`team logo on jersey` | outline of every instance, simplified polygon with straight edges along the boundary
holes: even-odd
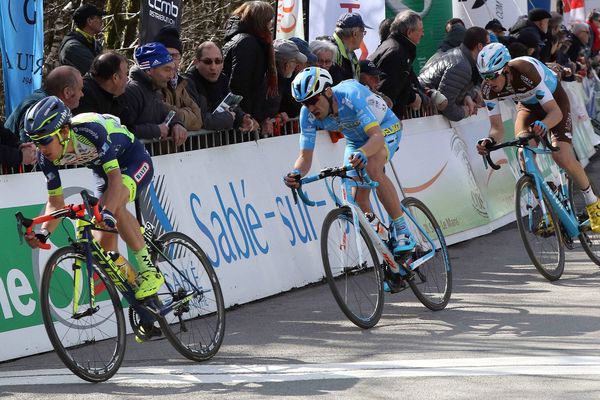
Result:
[[[523,82],[527,85],[531,87],[533,86],[533,81],[527,77],[523,75],[520,76],[520,77]]]
[[[496,103],[492,102],[487,102],[485,103],[488,110],[491,111],[496,107]]]
[[[537,90],[535,94],[535,97],[539,100],[543,99],[544,97],[544,91],[540,90]]]
[[[134,179],[136,183],[140,183],[145,176],[148,171],[149,171],[150,167],[148,163],[144,162],[140,167],[134,174]]]

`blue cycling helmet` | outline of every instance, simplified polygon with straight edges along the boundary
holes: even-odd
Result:
[[[60,128],[71,122],[72,114],[69,108],[56,96],[49,96],[40,100],[28,109],[25,116],[24,125],[25,132],[32,141],[37,142],[57,134]]]
[[[327,70],[317,67],[308,67],[301,71],[294,79],[292,83],[292,95],[297,102],[303,102],[323,92],[328,87],[333,86],[333,79]]]
[[[487,45],[481,50],[477,57],[477,67],[480,75],[491,74],[498,72],[511,60],[511,56],[507,48],[503,44],[495,42]]]

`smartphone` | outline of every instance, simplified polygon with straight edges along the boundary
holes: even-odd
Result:
[[[174,117],[176,113],[174,110],[170,110],[168,114],[164,121],[164,125],[165,123],[168,127]]]

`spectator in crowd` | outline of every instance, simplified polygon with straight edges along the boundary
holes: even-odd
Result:
[[[76,68],[69,66],[60,66],[50,71],[43,84],[43,88],[35,91],[21,102],[9,116],[4,125],[10,131],[18,134],[22,142],[27,142],[29,139],[24,130],[24,121],[27,110],[38,101],[50,95],[60,98],[67,107],[72,110],[77,108],[83,95],[83,80],[80,73]]]
[[[182,145],[187,138],[187,132],[180,119],[176,116],[169,121],[165,120],[169,113],[169,109],[163,100],[160,90],[166,88],[175,73],[175,64],[167,49],[160,43],[152,42],[136,48],[134,55],[136,65],[130,69],[130,79],[125,90],[124,99],[125,106],[122,121],[139,139],[165,139],[170,136],[177,146]]]
[[[102,52],[101,42],[95,38],[102,31],[103,25],[102,16],[106,14],[91,4],[84,4],[75,10],[73,17],[76,29],[66,34],[59,48],[59,63],[62,65],[69,65],[78,69],[83,76],[88,72],[95,57]]]
[[[378,95],[384,99],[389,108],[393,108],[393,102],[389,97],[382,93],[378,91],[379,83],[380,85],[381,78],[385,76],[383,72],[379,70],[371,60],[362,60],[359,62],[361,71],[360,78],[360,83],[366,86],[374,93]]]
[[[128,61],[126,57],[114,51],[110,51],[97,56],[92,63],[89,73],[83,79],[83,97],[80,101],[79,106],[71,112],[75,115],[86,112],[94,112],[102,114],[109,114],[122,118],[123,105],[120,96],[124,94],[128,79]]]
[[[216,43],[208,41],[199,45],[196,51],[193,68],[187,72],[185,76],[189,83],[190,93],[202,111],[202,116],[205,129],[214,130],[224,130],[238,128],[243,131],[253,131],[258,129],[259,125],[249,114],[244,113],[240,107],[235,107],[230,110],[216,111],[217,107],[229,93],[227,76],[223,74],[223,54]]]
[[[0,125],[0,165],[3,167],[18,168],[21,164],[32,165],[36,162],[37,156],[36,147],[32,142],[20,144],[17,135]]]
[[[463,43],[459,47],[445,53],[427,68],[423,69],[418,77],[422,86],[427,88],[436,89],[448,99],[448,105],[441,113],[452,121],[457,121],[477,113],[477,103],[480,97],[474,89],[473,76],[477,56],[483,47],[489,43],[489,34],[483,27],[472,27],[467,29]]]
[[[229,77],[229,87],[232,93],[243,96],[240,107],[260,123],[262,134],[267,137],[273,135],[273,127],[270,119],[275,115],[266,115],[266,100],[277,95],[277,76],[271,31],[275,14],[271,5],[265,1],[247,1],[234,10],[226,25],[223,50],[224,58],[224,73]]]
[[[541,8],[535,8],[530,10],[526,19],[519,19],[515,25],[511,29],[510,33],[518,38],[523,32],[529,32],[535,36],[536,42],[541,43],[540,49],[533,54],[534,57],[539,59],[544,62],[549,61],[551,48],[547,35],[550,18],[553,16],[546,10]]]
[[[276,116],[278,121],[284,123],[290,118],[296,118],[299,114],[301,104],[295,101],[291,93],[291,84],[294,77],[297,65],[306,65],[307,61],[307,57],[301,52],[294,41],[283,39],[278,39],[273,42],[277,67],[278,81],[278,96],[269,100],[270,114],[278,114]]]
[[[390,36],[382,43],[370,57],[378,69],[386,74],[381,80],[379,90],[391,99],[394,105],[392,109],[397,116],[402,116],[407,105],[415,109],[420,109],[422,99],[417,89],[418,83],[416,76],[412,68],[412,64],[416,56],[416,46],[424,35],[421,16],[413,11],[406,10],[396,16],[391,26]]]
[[[330,76],[332,74],[331,70],[341,68],[336,64],[334,64],[334,60],[336,59],[337,55],[337,46],[336,46],[328,40],[315,40],[310,43],[310,49],[313,54],[317,57],[317,61],[316,66],[325,69],[330,72]],[[336,73],[341,75],[341,71]]]
[[[308,59],[305,63],[298,63],[295,71],[296,73],[308,67],[316,66],[318,60],[315,54],[311,50],[309,44],[304,40],[300,38],[296,37],[292,37],[288,39],[297,45],[299,51]]]
[[[449,25],[449,22],[445,25],[450,29],[446,34],[444,39],[436,51],[429,59],[426,63],[423,68],[425,68],[428,64],[433,62],[448,50],[458,47],[462,42],[465,35],[466,29],[462,23],[455,22],[454,24]],[[454,18],[449,21],[458,20]]]
[[[174,75],[167,85],[167,86],[161,89],[163,98],[169,109],[174,111],[186,130],[191,131],[196,131],[202,129],[202,113],[199,106],[190,95],[187,88],[188,82],[184,77],[179,74],[179,69],[182,56],[182,44],[179,33],[176,26],[168,25],[161,28],[155,37],[153,41],[163,44],[173,59],[175,66],[175,71]]]
[[[589,43],[590,51],[590,56],[595,57],[600,51],[600,12],[594,9],[589,14],[587,22],[589,26],[590,30],[590,39]]]
[[[589,41],[590,35],[590,29],[588,25],[584,23],[577,23],[572,25],[571,32],[568,36],[567,40],[571,41],[571,44],[567,53],[570,60],[574,62],[578,62],[581,56],[587,56],[587,45]]]
[[[503,37],[505,36],[506,28],[503,27],[501,23],[498,19],[492,19],[486,24],[485,29],[489,31],[488,32],[490,35],[490,40],[493,41],[498,41],[498,38]]]
[[[378,31],[379,31],[380,43],[380,44],[388,38],[390,34],[390,30],[392,22],[393,22],[394,18],[386,18],[380,23]]]
[[[337,20],[336,27],[332,37],[332,42],[337,46],[337,54],[334,63],[340,67],[341,70],[329,70],[335,86],[344,79],[354,79],[359,80],[360,76],[360,70],[357,55],[356,57],[355,50],[359,49],[362,42],[366,34],[366,29],[371,27],[364,24],[361,15],[354,13],[345,13]]]
[[[458,18],[450,18],[446,23],[445,27],[445,31],[446,33],[450,32],[455,25],[460,25],[464,28],[466,29],[466,27],[462,19]]]
[[[538,36],[533,33],[534,32],[528,31],[524,31],[519,34],[519,36],[515,38],[514,42],[519,43],[525,46],[525,56],[534,56],[534,54],[538,54],[541,48],[545,44],[542,42],[538,42]],[[509,51],[511,53],[511,57],[513,53],[511,49],[511,45],[508,45]]]
[[[511,56],[511,59],[524,56],[530,56],[529,51],[533,49],[529,49],[526,45],[519,41],[515,40],[513,41],[512,41],[507,45],[506,46]]]

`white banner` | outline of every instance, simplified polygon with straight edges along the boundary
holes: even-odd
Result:
[[[305,40],[304,30],[303,1],[301,0],[278,0],[276,31],[276,39],[288,39],[292,37],[298,37]]]
[[[379,44],[379,38],[378,29],[379,25],[385,18],[385,0],[310,0],[309,33],[309,42],[320,36],[331,36],[335,29],[337,20],[343,14],[348,12],[360,14],[365,24],[371,28],[367,28],[367,34],[364,39],[361,49],[356,51],[357,56],[361,59],[367,58],[368,54],[373,53]]]
[[[484,27],[491,19],[498,19],[507,30],[513,26],[519,16],[527,14],[528,10],[527,5],[527,0],[452,0],[453,17],[462,19],[467,28],[474,26]]]

